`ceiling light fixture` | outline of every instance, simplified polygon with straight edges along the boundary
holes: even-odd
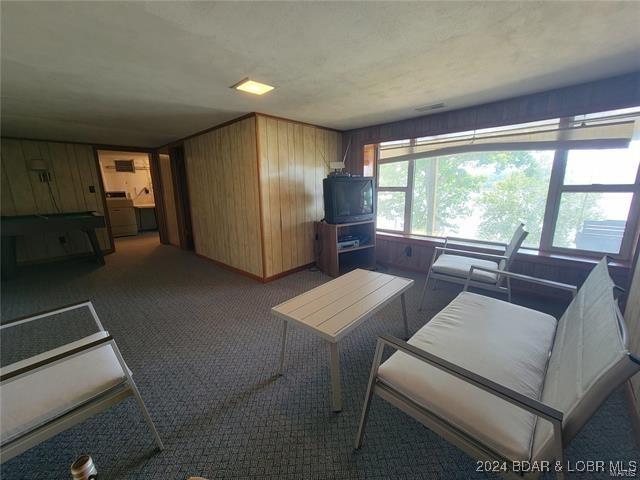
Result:
[[[274,89],[275,87],[245,78],[231,87],[231,88],[253,94],[258,95],[262,95]]]

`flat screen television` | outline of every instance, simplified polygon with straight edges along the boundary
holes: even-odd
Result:
[[[373,220],[375,215],[374,194],[374,177],[363,177],[337,176],[328,176],[323,180],[323,184],[325,219],[326,223],[335,224]]]

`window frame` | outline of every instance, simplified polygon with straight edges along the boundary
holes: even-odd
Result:
[[[564,180],[569,150],[557,150],[554,158],[540,242],[540,251],[553,253],[574,254],[590,257],[601,257],[605,255],[621,260],[629,260],[633,253],[634,241],[638,233],[638,218],[640,214],[640,165],[637,170],[634,183],[624,184],[565,184]],[[553,241],[558,218],[562,194],[571,192],[582,193],[631,193],[632,196],[620,248],[617,253],[600,252],[591,250],[554,246]]]
[[[597,258],[605,255],[623,261],[629,260],[634,252],[634,246],[639,234],[640,224],[640,165],[636,172],[635,182],[627,184],[601,184],[565,185],[564,180],[569,149],[555,150],[549,183],[539,246],[537,250],[541,252]],[[559,214],[560,202],[562,194],[567,192],[604,193],[633,193],[619,252],[611,253],[554,246],[553,239]],[[380,159],[380,143],[365,145],[364,149],[374,144],[374,153],[376,185],[376,206],[378,192],[401,192],[405,193],[404,226],[403,230],[382,229],[376,226],[377,231],[384,233],[400,234],[428,238],[445,238],[432,235],[424,235],[411,232],[415,161],[423,156],[415,152],[416,138],[409,139],[410,153],[396,157]],[[379,187],[380,165],[408,161],[407,187]],[[575,117],[560,118],[560,127],[574,123]]]
[[[376,229],[381,232],[410,234],[411,225],[412,199],[414,170],[414,160],[408,160],[401,157],[396,157],[381,160],[379,157],[379,145],[376,145],[375,151],[376,205]],[[405,196],[404,215],[404,219],[403,230],[382,229],[377,226],[377,215],[378,195],[382,192],[404,192]],[[379,185],[380,173],[380,166],[384,164],[397,163],[407,161],[407,182],[405,187],[382,187]],[[410,147],[414,146],[416,141],[415,139],[410,139]]]

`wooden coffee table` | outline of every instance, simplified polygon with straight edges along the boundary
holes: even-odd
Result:
[[[332,397],[332,409],[337,412],[342,410],[338,341],[387,304],[400,295],[405,334],[405,338],[409,336],[404,292],[413,286],[414,280],[360,269],[356,269],[351,272],[280,304],[272,308],[272,314],[277,317],[283,319],[282,347],[278,375],[282,375],[286,345],[287,327],[289,322],[296,324],[323,338],[329,344]]]

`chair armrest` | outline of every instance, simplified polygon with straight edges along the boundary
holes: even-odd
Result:
[[[494,259],[498,260],[507,259],[509,258],[503,255],[485,253],[465,250],[459,249],[455,249],[447,247],[436,247],[434,250],[444,252],[450,252],[466,256],[482,257]]]
[[[536,284],[560,289],[571,292],[574,298],[577,292],[577,287],[573,285],[553,281],[510,272],[502,270],[475,266],[471,266],[465,283],[464,290],[466,290],[471,277],[473,270],[480,270],[498,274],[498,275]]]
[[[25,359],[26,365],[4,374],[0,375],[0,383],[4,383],[7,381],[26,374],[32,371],[37,370],[52,364],[57,363],[65,359],[79,354],[85,351],[91,350],[109,342],[115,341],[111,335],[108,335],[99,339],[76,347],[61,351],[61,352],[41,360],[34,360],[31,364]]]
[[[378,342],[400,351],[469,383],[510,403],[552,422],[561,423],[563,419],[563,413],[541,402],[495,382],[457,365],[391,336],[387,335],[378,336]]]

